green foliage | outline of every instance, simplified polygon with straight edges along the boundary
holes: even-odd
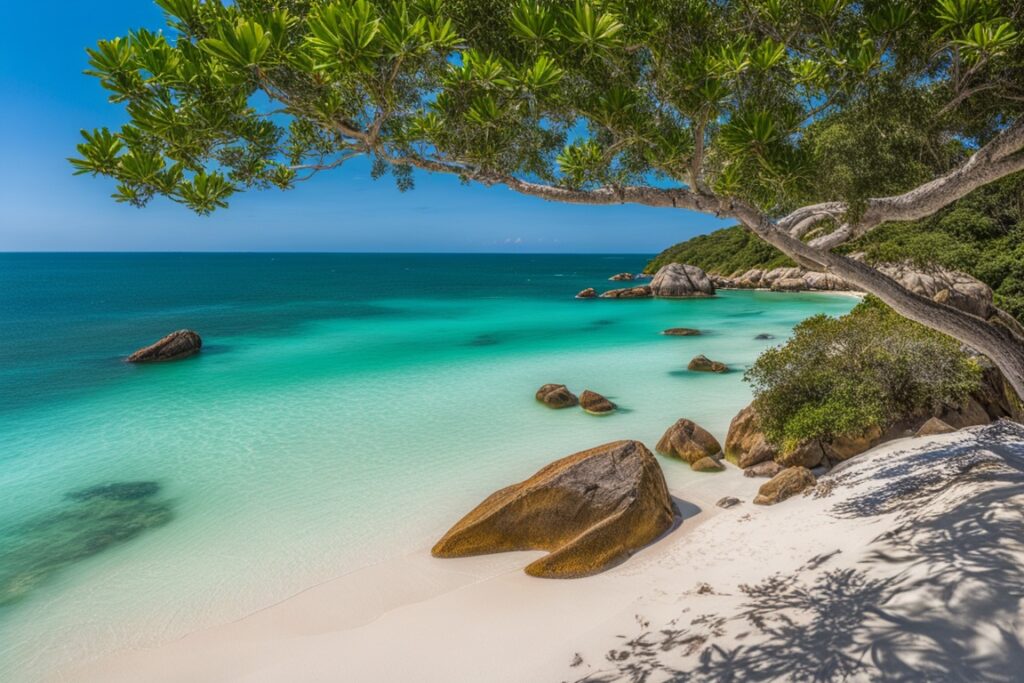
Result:
[[[960,347],[957,341],[901,317],[876,299],[868,297],[848,314],[838,319],[819,315],[798,324],[790,341],[762,354],[744,377],[752,384],[759,416],[767,437],[787,450],[808,439],[827,439],[839,436],[857,436],[874,425],[883,428],[921,411],[960,402],[980,385],[981,368]]]
[[[140,205],[161,194],[202,213],[222,206],[234,192],[271,187],[288,188],[355,155],[369,155],[405,188],[411,186],[411,167],[440,170],[487,182],[510,177],[581,189],[629,184],[687,185],[746,200],[771,216],[808,201],[842,198],[854,204],[872,194],[905,190],[956,162],[1021,113],[1024,102],[1024,7],[1019,1],[971,0],[462,0],[156,0],[166,14],[167,33],[141,29],[88,49],[88,71],[128,113],[129,122],[118,131],[89,131],[73,163],[77,172],[109,176],[119,184],[117,198]]]
[[[655,272],[664,265],[674,262],[695,265],[710,273],[726,276],[738,275],[752,268],[771,268],[796,265],[787,257],[742,226],[734,226],[695,237],[664,250],[650,261],[645,268],[645,272]]]

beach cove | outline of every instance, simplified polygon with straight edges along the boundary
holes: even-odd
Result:
[[[679,301],[576,301],[572,295],[586,287],[612,288],[608,275],[641,269],[646,259],[637,256],[215,255],[95,255],[2,255],[4,292],[0,386],[0,530],[8,539],[24,534],[25,524],[62,509],[65,494],[112,480],[156,482],[171,519],[127,541],[48,573],[18,599],[0,607],[1,675],[7,681],[59,680],[88,662],[136,648],[148,648],[240,619],[318,585],[333,585],[342,595],[332,603],[331,626],[365,624],[394,609],[496,576],[568,600],[605,580],[542,583],[519,574],[529,553],[450,561],[432,560],[426,549],[444,530],[488,493],[576,450],[627,437],[652,445],[679,416],[695,420],[722,439],[732,416],[750,400],[741,372],[769,345],[781,342],[796,323],[814,313],[845,314],[856,301],[839,295],[722,291],[716,298]],[[188,326],[201,331],[205,344],[200,356],[171,365],[138,368],[123,364],[122,357],[170,330]],[[550,381],[599,391],[621,406],[611,417],[547,410],[532,399],[537,387]],[[703,484],[717,476],[692,473],[684,463],[659,459],[673,493],[705,511]],[[686,372],[686,361],[703,352],[734,369],[723,376]],[[678,326],[699,328],[704,336],[671,339],[659,331]],[[618,570],[627,573],[661,551],[656,543]]]

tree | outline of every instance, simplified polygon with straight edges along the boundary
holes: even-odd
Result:
[[[169,35],[139,29],[89,49],[90,70],[131,116],[121,131],[85,131],[76,170],[117,179],[115,199],[141,206],[161,194],[203,213],[226,206],[229,195],[246,188],[289,187],[362,154],[372,159],[375,177],[390,173],[402,189],[413,187],[412,169],[448,174],[552,201],[599,205],[631,203],[731,217],[802,265],[829,271],[878,297],[907,317],[943,332],[987,354],[1024,396],[1024,341],[1007,328],[913,294],[869,266],[841,255],[836,248],[887,223],[924,218],[980,187],[1024,168],[1024,0],[236,0],[156,0],[166,12]]]

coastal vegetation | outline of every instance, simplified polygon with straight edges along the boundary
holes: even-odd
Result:
[[[114,178],[117,200],[142,207],[159,194],[204,214],[226,205],[232,194],[248,189],[288,188],[361,155],[372,159],[374,178],[390,174],[402,190],[414,186],[413,169],[454,176],[552,201],[594,205],[634,204],[705,212],[732,219],[803,266],[824,270],[878,297],[913,320],[951,335],[992,358],[1019,393],[1024,394],[1024,343],[1005,326],[924,298],[840,250],[887,224],[925,219],[985,185],[1024,170],[1024,5],[986,0],[877,1],[815,0],[692,1],[570,0],[542,3],[531,0],[334,0],[317,2],[157,0],[167,14],[168,34],[141,29],[89,49],[89,69],[130,117],[120,130],[88,130],[73,163],[77,172]]]
[[[939,411],[943,405],[960,403],[980,387],[981,371],[977,363],[953,339],[901,317],[872,296],[867,298],[848,314],[839,318],[816,314],[796,326],[793,337],[784,345],[766,350],[746,373],[746,379],[752,384],[760,422],[766,436],[785,451],[792,451],[798,444],[816,439],[828,441],[838,437],[863,434],[872,428],[885,429],[912,416]]]

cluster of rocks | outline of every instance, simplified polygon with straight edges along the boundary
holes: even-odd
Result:
[[[616,281],[627,281],[651,278],[651,282],[647,284],[610,290],[599,294],[592,288],[584,289],[575,296],[579,298],[607,298],[611,299],[634,298],[681,298],[711,296],[715,295],[715,285],[705,272],[696,266],[674,263],[664,266],[654,275],[635,275],[627,273],[621,273],[609,279]]]
[[[536,392],[535,399],[550,408],[559,409],[571,407],[579,405],[585,412],[595,415],[605,415],[614,412],[617,407],[614,403],[599,393],[588,390],[584,390],[578,397],[574,394],[563,384],[545,384]]]

